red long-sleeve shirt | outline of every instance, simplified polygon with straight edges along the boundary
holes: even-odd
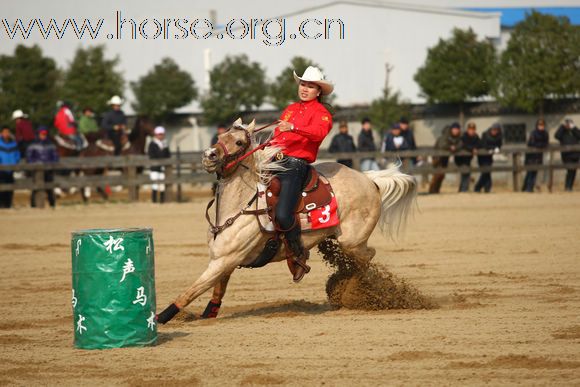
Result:
[[[32,141],[36,138],[34,130],[31,122],[28,119],[22,118],[17,121],[15,128],[15,137],[17,142],[26,141]]]
[[[57,113],[54,120],[54,125],[58,130],[61,135],[72,135],[76,134],[76,125],[74,117],[72,113],[68,107],[64,106],[63,105]]]
[[[322,142],[332,128],[332,117],[328,110],[315,99],[310,101],[293,103],[286,108],[282,113],[280,117],[281,121],[286,121],[294,125],[294,130],[286,132],[280,132],[278,126],[275,130],[275,138],[273,141],[273,145],[281,147],[284,154],[289,156],[303,159],[310,163],[316,160],[319,148]]]

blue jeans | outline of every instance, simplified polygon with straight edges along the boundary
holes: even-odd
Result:
[[[367,171],[372,170],[376,171],[380,170],[380,169],[375,159],[364,159],[362,160],[361,161],[361,171]]]

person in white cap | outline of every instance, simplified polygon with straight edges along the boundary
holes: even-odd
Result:
[[[120,155],[122,146],[121,143],[121,138],[127,127],[127,119],[124,113],[121,109],[121,105],[123,104],[123,100],[119,96],[115,95],[108,102],[112,109],[104,114],[101,123],[101,128],[106,131],[107,137],[113,142],[115,149],[115,155]]]
[[[154,130],[154,136],[148,147],[148,154],[151,159],[161,159],[168,158],[171,156],[169,148],[165,139],[165,128],[161,126],[157,126]],[[157,181],[165,181],[164,167],[160,166],[152,166],[150,172],[150,179],[155,182],[151,185],[152,191],[152,201],[155,203],[164,203],[165,199],[165,184],[161,183],[157,183]]]
[[[33,126],[31,122],[27,117],[22,110],[18,109],[12,113],[12,118],[15,122],[15,137],[21,157],[24,158],[28,147],[36,138],[35,132]]]
[[[279,147],[283,150],[277,157],[286,169],[276,174],[281,184],[281,189],[275,215],[277,229],[285,234],[284,242],[293,255],[294,263],[292,271],[295,282],[299,282],[310,269],[306,263],[308,252],[302,245],[300,223],[296,221],[294,212],[310,168],[309,164],[316,160],[320,145],[332,128],[332,115],[322,103],[322,97],[331,94],[334,88],[333,84],[326,80],[320,68],[309,66],[300,78],[294,71],[294,77],[298,86],[297,94],[299,101],[288,106],[281,114],[279,124],[275,130],[275,136],[272,145]]]

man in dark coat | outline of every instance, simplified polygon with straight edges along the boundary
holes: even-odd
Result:
[[[113,142],[115,155],[120,155],[122,146],[121,143],[121,139],[127,127],[127,119],[124,113],[121,109],[122,99],[118,96],[113,96],[109,102],[111,109],[104,114],[101,123],[101,127],[106,133],[108,138]]]
[[[454,123],[449,127],[444,128],[442,134],[437,140],[435,145],[435,149],[454,153],[459,151],[462,149],[461,136],[461,128],[459,123]],[[445,177],[445,173],[434,173],[429,189],[429,193],[432,194],[439,193],[441,188],[442,183]],[[437,156],[433,158],[433,167],[437,168],[438,167],[445,168],[448,166],[449,156]]]
[[[217,126],[216,132],[212,138],[211,141],[210,145],[214,145],[218,142],[218,138],[219,136],[227,131],[227,128],[225,124],[220,123]]]
[[[459,167],[470,167],[473,156],[477,153],[477,149],[480,145],[480,139],[476,131],[476,126],[474,122],[469,122],[465,133],[461,136],[461,140],[463,147],[463,151],[471,154],[469,155],[458,155],[454,156],[455,164]],[[470,171],[461,172],[460,179],[459,192],[468,192],[470,180]]]
[[[374,140],[373,131],[371,126],[371,122],[369,118],[365,118],[361,121],[362,127],[361,131],[358,137],[358,150],[361,152],[375,152],[377,149]],[[361,171],[375,170],[379,170],[378,164],[374,158],[366,158],[361,160]]]
[[[148,154],[150,159],[162,159],[171,157],[170,151],[166,140],[165,139],[165,128],[160,126],[159,126],[154,129],[154,138],[150,143],[148,149]],[[150,170],[150,178],[154,183],[151,185],[152,189],[152,200],[155,204],[156,202],[165,203],[165,189],[166,187],[164,183],[157,183],[157,181],[165,181],[164,166],[153,166]]]
[[[558,129],[554,137],[557,138],[562,146],[569,145],[576,145],[580,144],[580,129],[577,128],[572,120],[568,118]],[[560,153],[564,164],[574,164],[580,162],[580,151],[568,151]],[[565,191],[572,191],[573,189],[577,168],[572,168],[567,170],[565,185]]]
[[[385,139],[382,147],[382,151],[390,151],[394,152],[401,151],[410,150],[410,145],[407,141],[407,139],[404,135],[401,129],[400,124],[394,124]]]
[[[342,121],[339,125],[339,133],[334,136],[331,141],[329,148],[329,153],[347,153],[356,152],[356,148],[353,137],[348,134],[348,125],[346,121]],[[338,159],[337,162],[346,166],[352,168],[353,163],[352,159]]]
[[[399,126],[401,131],[401,135],[405,138],[405,142],[409,145],[407,150],[416,150],[417,148],[414,134],[412,130],[409,125],[409,120],[405,117],[401,117],[399,122]],[[411,161],[413,165],[417,164],[418,158],[416,157],[410,157]]]
[[[548,133],[545,129],[545,123],[543,119],[539,119],[536,123],[535,129],[530,133],[527,145],[528,147],[533,148],[544,149],[548,147],[549,141]],[[533,192],[535,187],[538,170],[528,170],[524,180],[522,191],[529,192]],[[542,165],[543,163],[543,152],[535,152],[533,153],[526,153],[525,158],[525,166]]]
[[[499,153],[503,143],[501,130],[502,128],[499,123],[494,123],[491,128],[484,132],[482,136],[478,153],[478,165],[481,167],[491,167],[493,164],[493,153]],[[482,189],[487,193],[491,192],[492,185],[491,172],[482,172],[475,186],[474,191],[480,193]]]
[[[48,128],[45,126],[39,126],[37,134],[37,138],[28,148],[26,154],[26,159],[28,163],[39,163],[44,164],[57,162],[59,158],[56,147],[52,141],[48,138]],[[47,189],[46,191],[49,205],[54,208],[55,206],[55,200],[54,189]],[[44,174],[44,181],[49,183],[54,181],[54,172],[50,170],[46,170]],[[31,207],[37,207],[38,203],[36,203],[35,199],[37,191],[33,190],[31,194]]]

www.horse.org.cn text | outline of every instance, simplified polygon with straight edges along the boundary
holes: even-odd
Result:
[[[85,39],[90,40],[183,40],[187,39],[204,40],[210,39],[255,40],[267,46],[281,46],[288,40],[324,40],[345,39],[345,24],[341,18],[309,18],[290,22],[285,18],[252,18],[248,19],[238,18],[230,19],[226,24],[215,24],[207,18],[153,18],[138,19],[127,17],[120,11],[116,11],[114,23],[105,19],[67,18],[62,20],[37,18],[9,20],[5,18],[1,19],[2,29],[0,39],[7,38],[11,40],[25,40],[35,37],[60,40],[68,36],[81,40]],[[114,28],[106,28],[112,24]]]

